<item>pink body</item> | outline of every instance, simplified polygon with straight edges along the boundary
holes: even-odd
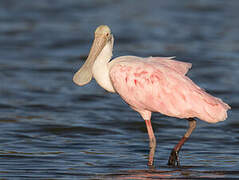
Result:
[[[115,90],[133,109],[140,113],[145,120],[150,120],[151,116],[151,112],[159,112],[165,115],[180,118],[186,118],[195,117],[210,123],[214,123],[225,120],[227,117],[227,110],[231,108],[218,98],[212,96],[199,87],[194,83],[185,75],[191,67],[191,64],[174,60],[170,58],[153,57],[143,58],[132,56],[124,56],[117,58],[110,62],[110,78]]]

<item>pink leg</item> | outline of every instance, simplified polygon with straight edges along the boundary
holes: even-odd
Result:
[[[189,137],[195,128],[196,126],[196,120],[192,118],[190,118],[188,119],[189,125],[189,127],[187,131],[180,141],[179,142],[173,149],[171,152],[171,154],[168,161],[168,165],[170,165],[175,166],[177,162],[177,166],[181,165],[180,164],[179,160],[179,156],[178,155],[181,148],[186,141]]]
[[[150,120],[145,120],[147,128],[149,139],[150,152],[149,156],[148,165],[151,166],[153,165],[154,153],[155,153],[156,145],[156,141],[152,127],[151,122]]]

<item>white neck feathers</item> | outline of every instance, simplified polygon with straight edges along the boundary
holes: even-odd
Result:
[[[115,92],[115,91],[112,85],[109,74],[108,62],[109,62],[112,56],[112,47],[113,49],[111,42],[108,42],[103,49],[97,58],[93,66],[92,72],[93,74],[93,76],[99,85],[106,90],[110,92]]]

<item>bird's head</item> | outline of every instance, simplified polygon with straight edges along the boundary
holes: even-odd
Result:
[[[111,43],[113,46],[113,36],[109,27],[105,25],[99,25],[95,31],[95,35],[93,43],[90,51],[88,57],[83,65],[75,74],[73,78],[74,83],[75,83],[80,86],[82,86],[90,82],[92,78],[93,74],[92,73],[92,69],[95,61],[107,43]]]

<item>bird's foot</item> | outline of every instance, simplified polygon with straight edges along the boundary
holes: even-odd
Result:
[[[150,150],[148,162],[148,166],[153,166],[154,158],[155,151],[155,147],[151,147],[153,148],[150,148]]]
[[[168,161],[168,165],[170,166],[174,166],[175,168],[175,166],[179,167],[180,165],[179,158],[179,154],[178,153],[180,152],[173,150],[172,150]]]
[[[155,170],[155,166],[153,164],[151,165],[148,164],[148,169],[151,170]]]
[[[153,166],[153,161],[151,160],[148,161],[148,166],[151,167]]]
[[[149,145],[150,149],[149,156],[148,165],[149,167],[153,166],[154,157],[156,146],[156,141],[155,137],[151,138],[150,139]]]

